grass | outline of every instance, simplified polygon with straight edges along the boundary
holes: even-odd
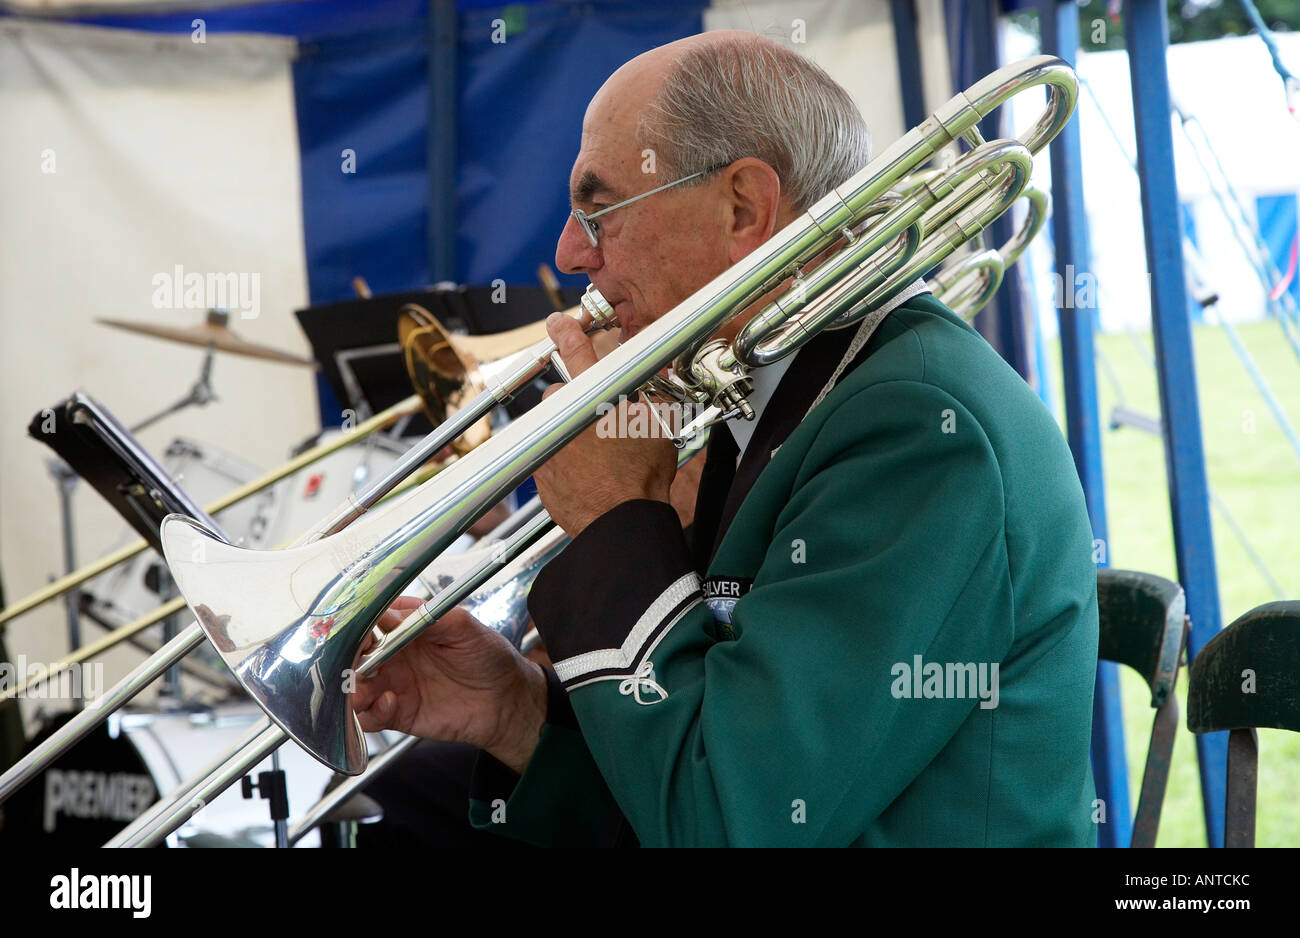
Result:
[[[1289,599],[1300,599],[1300,455],[1293,450],[1220,327],[1194,326],[1194,343],[1203,439],[1210,487],[1235,519]],[[1099,359],[1098,382],[1110,565],[1177,578],[1162,440],[1134,428],[1106,429],[1108,416],[1119,398]],[[1300,734],[1266,728],[1259,731],[1258,846],[1300,845],[1300,808],[1293,796],[1300,788]],[[1177,689],[1182,717],[1156,846],[1202,846],[1206,844],[1194,736],[1186,728],[1186,674],[1182,670]],[[1258,605],[1278,598],[1216,507],[1212,518],[1223,626]],[[1275,320],[1238,326],[1238,334],[1294,427],[1300,428],[1300,364]],[[1097,336],[1098,353],[1110,364],[1127,407],[1152,416],[1159,414],[1156,374],[1141,351],[1151,352],[1152,335],[1107,334]],[[1153,716],[1148,687],[1136,673],[1121,667],[1121,688],[1131,805],[1135,809]],[[1058,343],[1052,356],[1058,411],[1061,406]]]

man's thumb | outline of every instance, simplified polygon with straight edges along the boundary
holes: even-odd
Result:
[[[577,321],[562,313],[552,313],[546,321],[548,335],[555,344],[571,376],[576,376],[595,364],[597,357],[594,346]]]

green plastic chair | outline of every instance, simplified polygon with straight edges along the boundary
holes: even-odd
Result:
[[[1098,601],[1100,622],[1099,659],[1125,664],[1141,675],[1151,689],[1151,704],[1155,713],[1132,836],[1131,847],[1153,847],[1155,843],[1179,720],[1179,709],[1174,690],[1187,629],[1184,592],[1178,584],[1153,574],[1127,570],[1103,569],[1098,571]]]
[[[1268,727],[1300,732],[1300,601],[1280,601],[1261,605],[1235,620],[1206,644],[1192,662],[1189,675],[1188,728],[1196,734],[1229,730],[1227,766],[1224,843],[1226,847],[1254,847],[1258,765],[1257,727]]]

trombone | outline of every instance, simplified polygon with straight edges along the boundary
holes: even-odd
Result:
[[[958,95],[769,241],[438,476],[373,514],[346,505],[319,524],[296,548],[272,552],[244,551],[225,544],[188,519],[172,516],[161,527],[164,550],[179,588],[228,665],[277,725],[251,730],[239,750],[258,760],[288,736],[331,767],[355,775],[366,766],[365,741],[346,694],[347,676],[361,677],[380,665],[501,566],[489,558],[417,610],[358,661],[358,652],[376,620],[408,582],[490,507],[597,417],[601,406],[649,383],[653,394],[701,405],[708,422],[746,413],[750,370],[790,355],[821,329],[854,325],[983,229],[1020,197],[1032,170],[1032,156],[1058,133],[1073,112],[1078,86],[1069,65],[1049,55],[1001,68]],[[546,340],[518,356],[491,387],[431,435],[441,442],[471,426],[505,392],[542,371],[556,352]],[[989,113],[1023,90],[1046,86],[1050,99],[1042,115],[1020,140],[982,141],[974,127]],[[890,189],[957,138],[974,144],[940,179],[923,182],[904,198]],[[764,305],[730,345],[709,338],[759,299],[779,291],[794,276],[795,284]],[[577,316],[588,329],[613,325],[613,312],[593,286],[588,288]],[[541,516],[527,523],[503,558],[525,550],[540,535]],[[155,831],[184,822],[194,801],[154,815]],[[218,792],[240,775],[202,777],[190,791]],[[804,267],[833,248],[835,252],[804,275]],[[8,775],[0,779],[0,800],[5,796]],[[658,376],[671,363],[670,378]]]
[[[955,99],[748,256],[469,454],[389,507],[309,545],[278,552],[247,551],[222,543],[190,519],[174,515],[162,522],[161,539],[174,579],[202,626],[244,687],[288,736],[328,766],[346,774],[359,774],[366,762],[365,741],[349,701],[344,674],[362,676],[392,655],[436,617],[427,607],[417,611],[358,662],[358,652],[374,623],[416,573],[433,562],[460,533],[594,420],[604,406],[649,383],[654,394],[701,407],[706,423],[746,413],[751,370],[792,354],[821,329],[853,325],[950,255],[1021,197],[1032,169],[1032,157],[1069,119],[1077,89],[1073,73],[1063,61],[1047,55],[998,70]],[[986,114],[1025,89],[1043,86],[1050,92],[1048,107],[1024,139],[983,142],[974,127]],[[889,193],[892,187],[958,136],[976,144],[937,179],[921,181],[903,199]],[[730,344],[710,337],[761,298],[778,291],[793,277],[795,282],[756,312]],[[612,312],[592,285],[582,299],[593,326],[612,325]],[[547,339],[528,358],[552,357],[555,347]],[[658,376],[671,363],[671,379]],[[835,250],[805,273],[803,268]],[[460,413],[474,414],[475,401]]]

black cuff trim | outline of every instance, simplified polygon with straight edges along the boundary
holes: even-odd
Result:
[[[620,647],[640,618],[670,586],[694,570],[677,513],[668,503],[649,500],[634,500],[620,504],[591,523],[536,578],[529,595],[529,610],[554,662],[590,651]]]

